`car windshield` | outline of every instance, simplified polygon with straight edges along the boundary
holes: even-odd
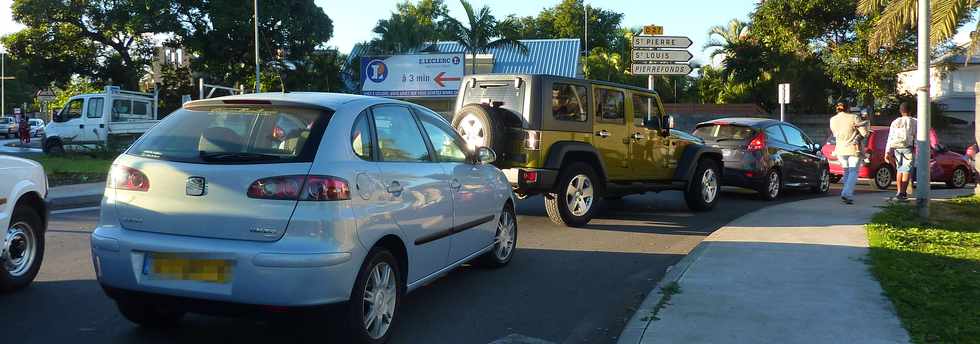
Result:
[[[753,129],[746,126],[727,124],[722,124],[712,123],[698,126],[694,132],[694,135],[706,140],[716,141],[737,140],[739,141],[748,139],[752,137],[754,133]]]
[[[236,163],[303,162],[312,160],[331,112],[311,109],[288,107],[220,107],[181,109],[170,115],[145,134],[126,154],[170,161],[213,164]]]

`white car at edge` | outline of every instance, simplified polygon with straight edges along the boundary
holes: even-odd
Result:
[[[34,161],[10,156],[0,155],[0,227],[2,234],[0,245],[0,292],[7,292],[23,288],[30,284],[36,276],[41,266],[44,249],[44,235],[46,231],[48,212],[45,200],[48,190],[48,183],[42,167]]]

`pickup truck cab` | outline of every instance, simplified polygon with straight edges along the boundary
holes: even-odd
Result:
[[[109,86],[101,93],[76,95],[70,98],[62,109],[53,117],[52,122],[45,127],[42,148],[45,153],[62,153],[66,148],[73,149],[107,144],[110,138],[133,141],[159,122],[158,111],[158,94],[122,90],[115,86]]]
[[[44,235],[46,230],[48,213],[45,199],[48,189],[47,179],[41,166],[33,161],[0,154],[0,293],[20,289],[30,284],[36,276],[40,268],[44,250]]]

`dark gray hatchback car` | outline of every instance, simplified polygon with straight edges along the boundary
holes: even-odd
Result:
[[[698,124],[692,134],[705,140],[705,144],[722,150],[725,169],[723,180],[724,185],[754,189],[758,191],[762,199],[769,200],[776,199],[786,187],[807,188],[816,193],[827,193],[830,183],[827,159],[820,152],[821,146],[809,138],[804,132],[794,125],[776,120],[760,118],[724,118]]]

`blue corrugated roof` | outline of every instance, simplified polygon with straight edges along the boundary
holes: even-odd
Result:
[[[505,46],[491,49],[487,52],[494,56],[493,73],[510,74],[546,74],[576,78],[579,73],[580,39],[542,39],[540,40],[520,40],[528,49],[527,55],[521,54],[520,50],[514,46]],[[442,41],[435,43],[438,51],[444,53],[465,53],[464,48],[459,43]]]

